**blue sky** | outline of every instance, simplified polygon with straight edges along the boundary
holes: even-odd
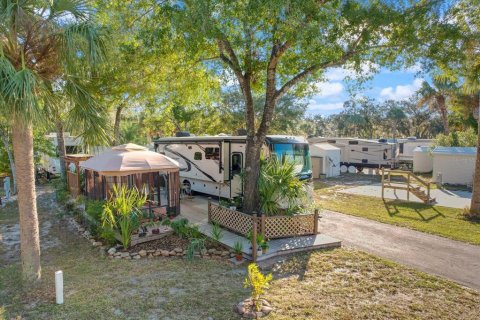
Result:
[[[367,96],[381,101],[390,99],[397,100],[401,100],[409,97],[419,88],[423,80],[420,76],[416,76],[419,70],[417,66],[409,69],[398,71],[392,71],[385,69],[380,69],[379,72],[375,73],[372,79],[366,82],[361,90],[355,91],[358,96]],[[348,76],[354,77],[354,74],[348,70],[339,68],[335,68],[327,71],[325,75],[326,81],[317,84],[318,93],[313,96],[309,101],[307,113],[310,115],[322,114],[320,115],[329,115],[338,113],[342,111],[343,103],[351,97],[348,91],[348,83],[344,78]]]

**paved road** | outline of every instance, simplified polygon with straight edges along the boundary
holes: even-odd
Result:
[[[320,231],[343,241],[343,245],[355,247],[371,253],[423,271],[441,276],[475,289],[480,290],[480,246],[472,245],[429,234],[366,219],[329,211],[323,211],[320,226]]]

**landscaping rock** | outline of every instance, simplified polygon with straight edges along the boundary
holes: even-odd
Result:
[[[261,307],[261,311],[264,315],[268,315],[273,309],[272,307],[268,306],[263,306]]]
[[[121,252],[121,257],[123,258],[130,257],[130,253],[128,252]]]
[[[184,251],[179,247],[176,248],[172,251],[175,251],[177,253],[181,253]]]
[[[138,253],[136,252],[130,252],[130,256],[132,256],[132,257],[136,255],[138,255]]]
[[[215,254],[216,250],[217,249],[209,249],[208,252],[210,254]]]
[[[108,254],[111,255],[116,254],[117,251],[116,248],[112,248],[114,247],[110,248],[108,251]]]
[[[140,250],[138,254],[142,257],[145,257],[147,255],[147,251],[145,250]]]
[[[170,252],[166,250],[161,250],[161,255],[167,257],[170,255]]]
[[[168,254],[171,256],[176,256],[177,252],[173,250]]]
[[[146,250],[148,254],[152,254],[157,250],[152,249],[150,250]]]
[[[132,257],[134,258],[132,259],[136,259],[137,260],[142,258],[138,255],[136,255]]]
[[[102,242],[93,241],[92,244],[94,247],[99,247],[103,245]]]

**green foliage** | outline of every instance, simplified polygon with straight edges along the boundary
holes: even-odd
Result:
[[[223,236],[223,231],[219,224],[217,223],[213,223],[212,226],[211,236],[213,240],[217,241],[215,242],[220,242],[220,241]]]
[[[266,160],[262,161],[258,184],[260,199],[260,208],[262,212],[268,215],[273,215],[288,212],[288,209],[298,205],[307,195],[306,182],[302,181],[297,177],[295,162],[291,161],[287,158],[281,160],[273,157]]]
[[[104,209],[102,215],[102,226],[108,226],[120,233],[122,240],[121,240],[123,247],[127,249],[129,246],[131,241],[131,237],[134,231],[139,228],[140,224],[139,220],[141,216],[140,208],[142,207],[146,200],[146,195],[142,195],[136,188],[130,189],[123,185],[120,189],[114,184],[112,196],[104,205]]]
[[[86,200],[85,209],[86,213],[92,218],[96,221],[100,223],[102,220],[103,210],[104,212],[105,201],[101,200]]]
[[[237,241],[234,243],[233,250],[236,255],[241,255],[243,252],[243,243],[239,241]]]
[[[107,245],[112,246],[116,243],[115,230],[114,232],[113,228],[107,225],[105,226],[101,225],[97,227],[96,233]]]
[[[272,279],[272,274],[264,275],[260,272],[258,267],[254,262],[248,266],[248,275],[244,281],[244,288],[251,288],[251,296],[254,301],[257,311],[260,311],[260,307],[261,305],[259,299],[264,294],[265,290],[269,288],[269,284]]]
[[[192,261],[194,257],[195,253],[199,253],[203,250],[205,249],[205,239],[201,238],[193,238],[195,239],[191,239],[186,251],[186,256],[187,260]]]
[[[457,147],[475,147],[477,144],[477,134],[471,127],[463,131],[451,131],[448,135],[442,134],[437,135],[434,142],[434,146]]]
[[[170,226],[177,235],[183,238],[188,239],[192,239],[199,238],[203,237],[202,233],[199,230],[198,226],[196,225],[189,224],[188,220],[184,218],[180,219],[174,221],[166,220],[161,224],[165,225]]]

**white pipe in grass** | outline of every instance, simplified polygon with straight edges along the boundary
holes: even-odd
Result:
[[[56,298],[56,303],[58,304],[62,304],[64,303],[63,286],[63,272],[61,271],[56,271],[55,274],[55,278]]]

